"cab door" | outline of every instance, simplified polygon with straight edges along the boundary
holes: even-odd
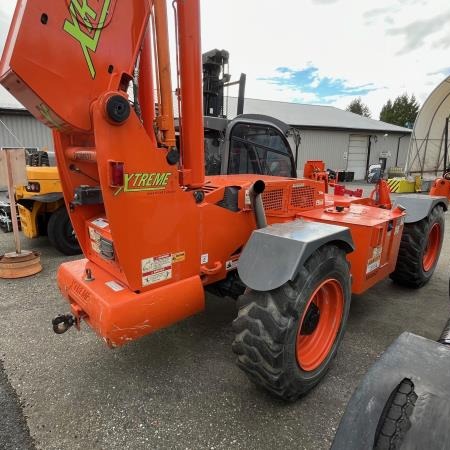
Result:
[[[285,135],[288,127],[278,120],[265,116],[244,115],[236,118],[228,125],[225,137],[221,170],[221,174],[257,174],[296,178],[296,169],[292,151]]]

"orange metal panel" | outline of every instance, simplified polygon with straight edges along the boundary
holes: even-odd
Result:
[[[73,313],[78,319],[82,318],[111,346],[118,346],[172,324],[198,312],[204,308],[204,293],[202,284],[198,276],[191,277],[154,290],[146,293],[136,293],[128,289],[122,284],[111,278],[109,274],[91,263],[87,259],[83,259],[62,264],[58,271],[58,283],[62,293],[70,302]],[[91,269],[94,276],[93,281],[86,281],[86,269]]]
[[[77,130],[90,131],[92,127],[89,106],[100,94],[108,89],[119,89],[124,79],[128,81],[132,78],[134,64],[143,34],[147,26],[151,2],[140,0],[119,1],[113,0],[103,0],[96,2],[84,2],[82,7],[78,1],[30,0],[18,0],[6,47],[0,66],[1,82],[32,114],[47,125],[60,131]]]
[[[339,211],[333,206],[323,209],[317,209],[301,213],[301,217],[310,220],[347,226],[350,230],[355,246],[355,250],[346,256],[351,265],[352,281],[352,292],[358,294],[363,292],[394,271],[402,234],[405,213],[398,209],[390,210],[355,203]]]

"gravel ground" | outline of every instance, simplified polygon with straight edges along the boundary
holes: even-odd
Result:
[[[109,350],[85,325],[80,333],[72,330],[60,337],[51,331],[51,318],[68,310],[56,287],[55,275],[58,265],[67,259],[50,247],[47,239],[23,240],[24,247],[42,251],[43,272],[32,278],[13,281],[0,280],[0,357],[10,384],[19,397],[32,439],[38,449],[191,449],[288,449],[325,449],[329,447],[348,400],[366,370],[395,338],[405,330],[433,339],[438,337],[448,315],[448,290],[450,243],[447,233],[440,261],[432,281],[421,290],[413,291],[396,286],[387,279],[362,296],[354,296],[346,336],[331,370],[324,380],[308,395],[294,404],[285,404],[272,398],[252,385],[235,365],[231,345],[233,335],[230,323],[237,313],[234,301],[208,295],[205,312],[119,349]],[[26,449],[31,443],[17,416],[13,411],[7,422],[0,424],[0,449]],[[0,233],[0,253],[12,248],[12,235]],[[2,409],[2,392],[11,388],[0,379],[0,405]],[[8,408],[17,408],[17,399],[12,398]],[[8,447],[3,433],[13,438]]]

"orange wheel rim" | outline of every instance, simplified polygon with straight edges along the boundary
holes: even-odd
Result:
[[[321,283],[311,296],[307,304],[298,329],[296,347],[296,356],[299,366],[305,371],[312,371],[318,368],[323,362],[329,354],[337,336],[342,321],[344,306],[344,293],[341,284],[335,279],[327,279]]]
[[[427,243],[423,257],[422,264],[425,272],[429,271],[434,265],[436,261],[438,256],[441,237],[441,229],[439,224],[435,223],[432,227],[429,234]]]

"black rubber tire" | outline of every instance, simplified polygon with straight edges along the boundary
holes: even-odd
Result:
[[[276,396],[285,400],[293,401],[313,388],[327,372],[341,342],[344,334],[351,301],[350,271],[344,250],[334,245],[326,245],[312,253],[294,282],[289,282],[279,288],[266,292],[248,290],[238,299],[239,314],[232,324],[236,334],[232,347],[233,351],[238,355],[237,364],[255,384],[263,387]],[[296,359],[296,342],[298,329],[305,307],[317,287],[328,278],[336,279],[342,287],[344,300],[342,319],[334,342],[326,358],[318,368],[308,372],[301,369]]]
[[[47,231],[48,237],[52,245],[62,253],[68,256],[76,255],[81,253],[81,249],[75,235],[73,233],[73,228],[69,216],[65,207],[64,206],[52,213],[48,222]]]
[[[431,279],[438,261],[443,241],[445,226],[444,211],[442,206],[438,205],[434,207],[429,216],[417,222],[404,225],[398,257],[395,270],[390,276],[393,281],[404,286],[412,288],[419,288],[425,285]],[[422,263],[429,236],[432,226],[437,223],[440,225],[440,241],[438,255],[434,264],[428,271],[425,271]]]
[[[375,435],[374,450],[398,450],[402,447],[402,443],[406,433],[410,429],[411,425],[410,419],[418,397],[414,390],[414,385],[410,379],[404,379],[391,394],[381,416]]]

